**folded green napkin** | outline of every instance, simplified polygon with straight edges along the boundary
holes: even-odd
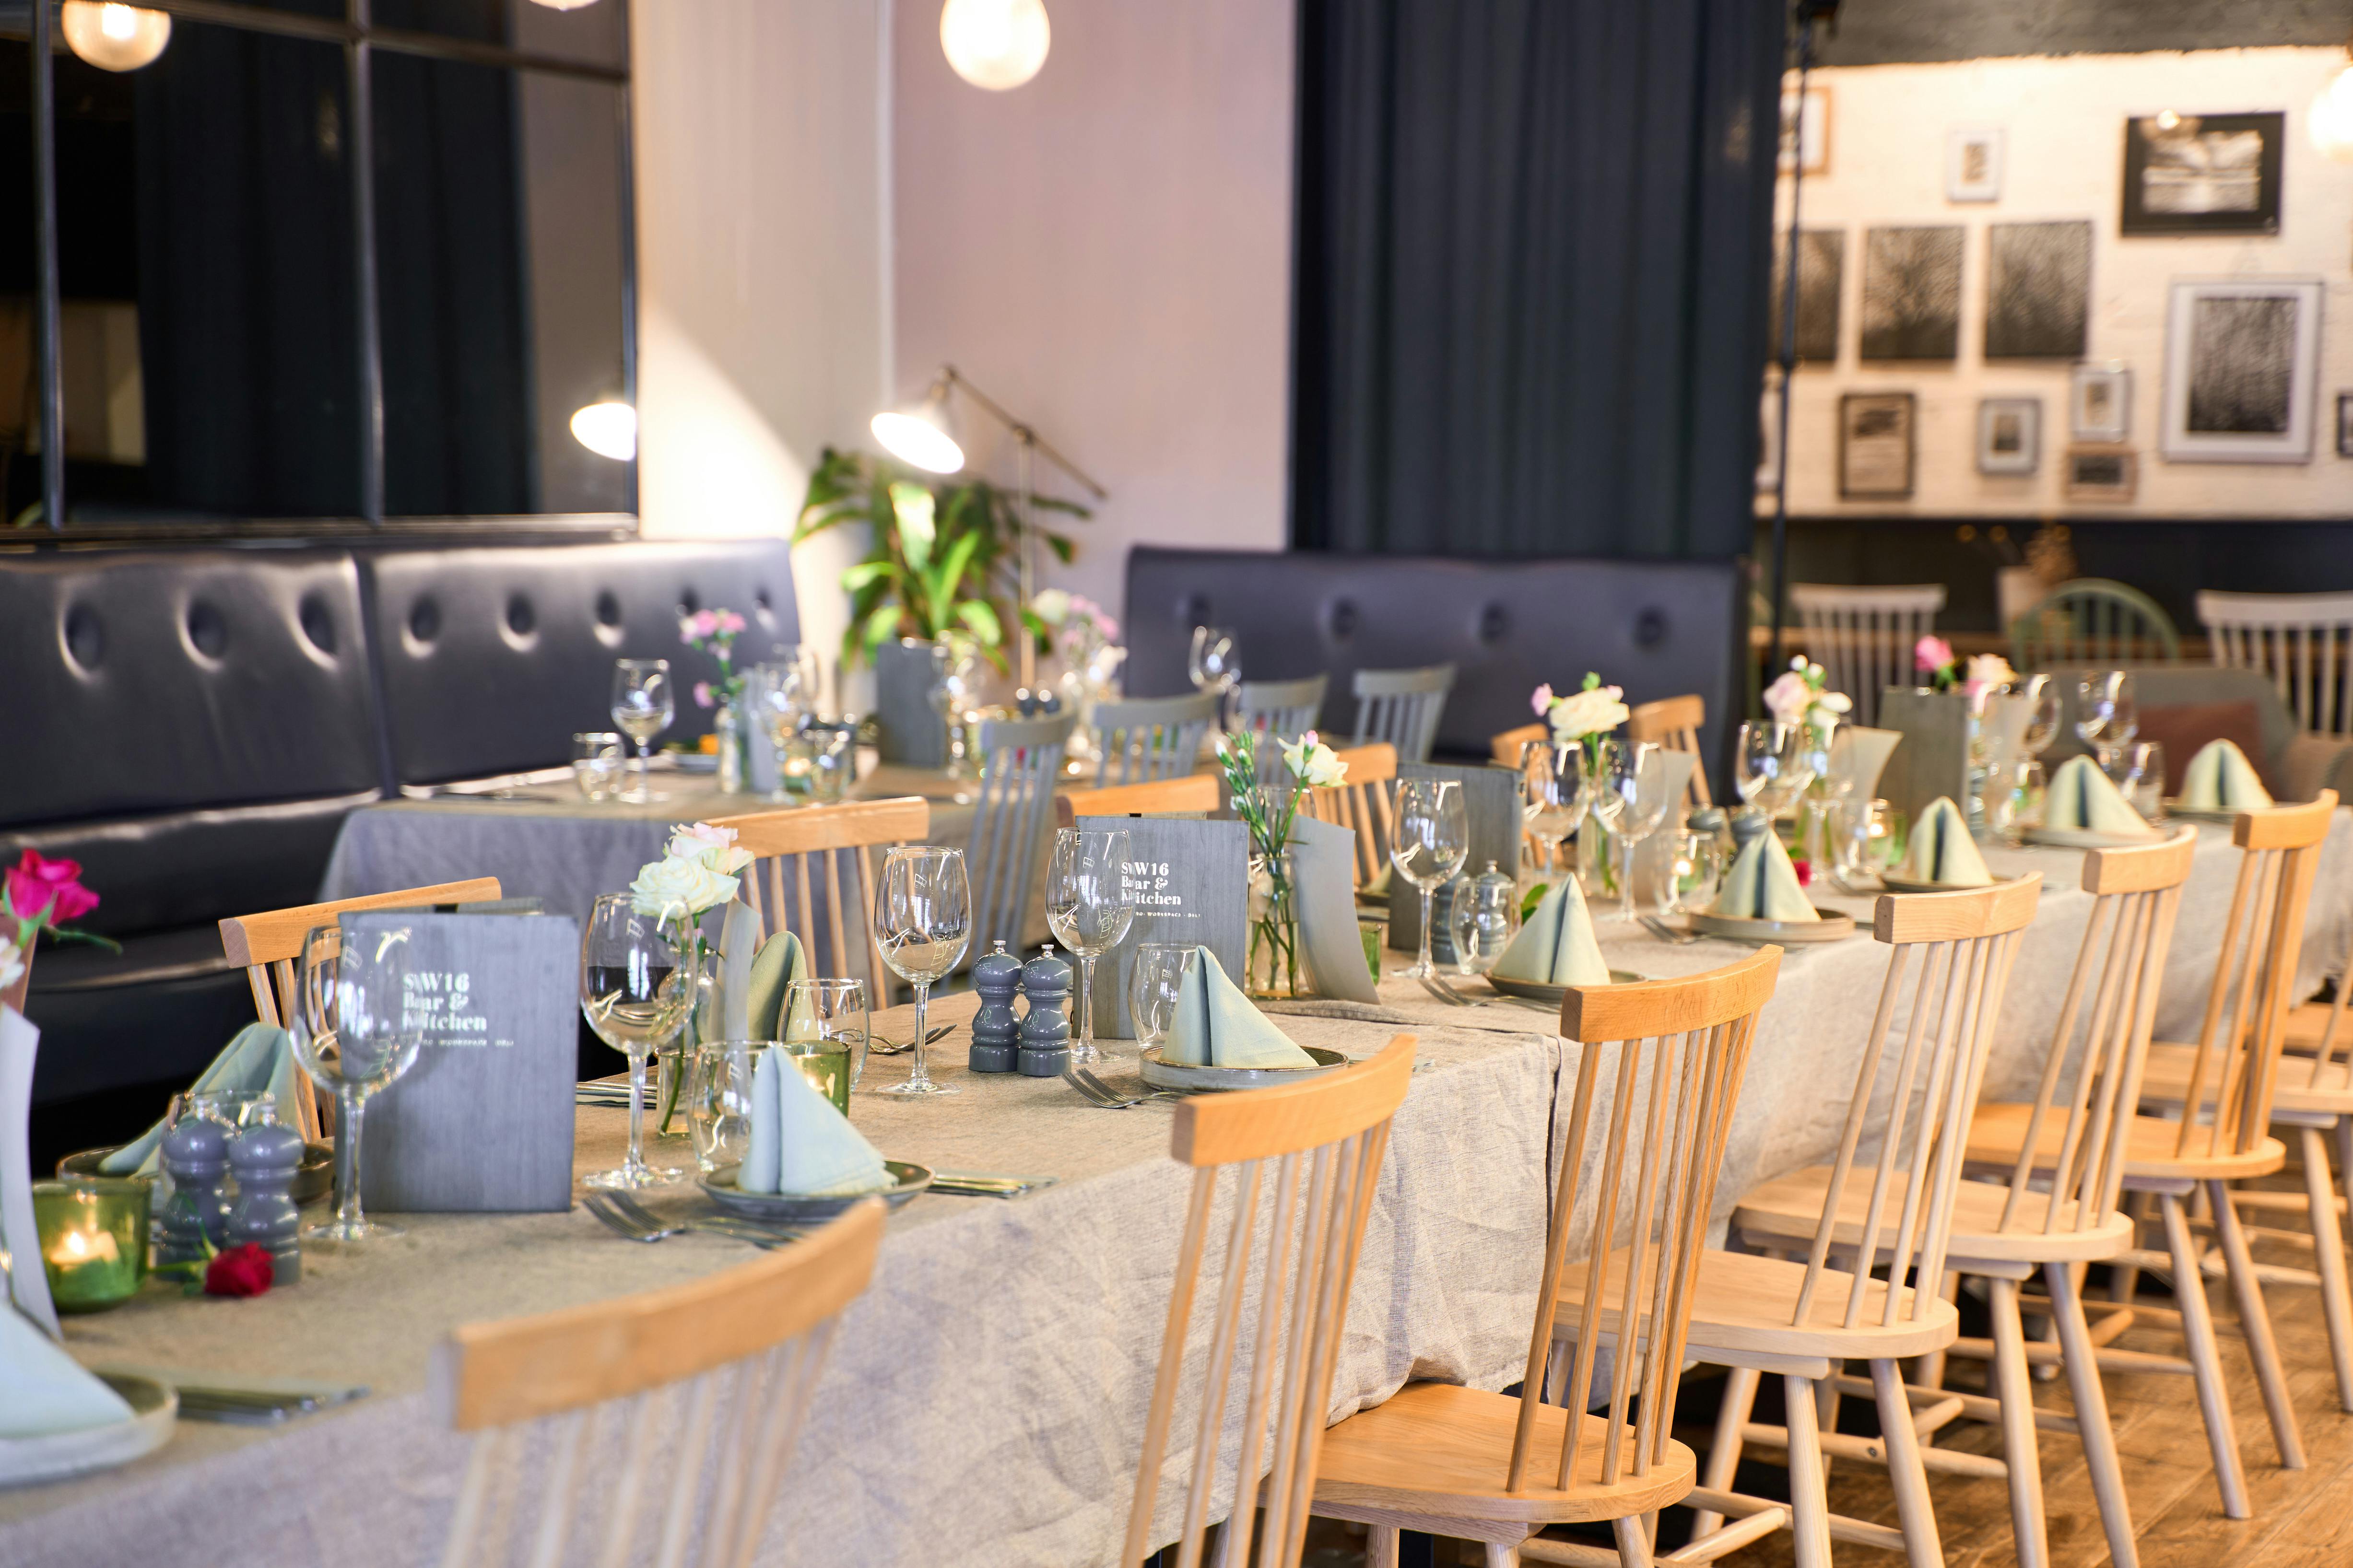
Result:
[[[706,1040],[735,1040],[769,1037],[752,1034],[753,970],[762,944],[762,924],[759,915],[740,900],[732,900],[724,907],[718,946],[718,963],[708,1014],[699,1024],[700,1037]]]
[[[2155,837],[2153,828],[2128,805],[2116,786],[2089,756],[2077,756],[2063,763],[2051,781],[2046,795],[2044,826],[2049,828],[2097,833],[2109,836],[2144,838]]]
[[[1314,1067],[1314,1060],[1281,1033],[1232,983],[1208,947],[1198,946],[1195,963],[1187,971],[1174,1020],[1161,1052],[1163,1060],[1174,1064],[1240,1068],[1294,1068]]]
[[[1900,876],[1910,881],[1961,888],[1986,887],[1994,881],[1971,837],[1965,819],[1951,798],[1939,796],[1926,807],[1913,830]]]
[[[1547,984],[1577,985],[1610,984],[1609,970],[1598,947],[1586,901],[1574,873],[1561,877],[1499,955],[1491,973],[1506,978]]]
[[[1743,848],[1728,872],[1711,912],[1721,917],[1780,921],[1811,921],[1820,919],[1798,881],[1793,866],[1776,832],[1768,826]]]
[[[762,1039],[788,1039],[793,1037],[786,1030],[787,1021],[781,1016],[790,982],[809,978],[805,951],[797,936],[785,930],[768,938],[760,947],[751,968],[748,984],[749,1006],[747,1026],[751,1033],[737,1037]],[[883,999],[869,997],[870,1007]]]
[[[288,1126],[299,1126],[295,1099],[302,1071],[290,1034],[280,1026],[256,1022],[244,1027],[191,1085],[189,1092],[243,1090],[269,1092],[276,1100],[280,1120]],[[108,1174],[153,1173],[157,1168],[159,1145],[167,1127],[167,1120],[159,1120],[145,1133],[106,1156],[100,1168]]]
[[[47,1436],[112,1426],[132,1419],[134,1412],[120,1395],[83,1367],[0,1297],[0,1385],[6,1396],[0,1399],[0,1438],[17,1439]]]
[[[2241,748],[2228,739],[2218,739],[2206,744],[2192,757],[2185,771],[2179,805],[2185,809],[2207,811],[2233,811],[2267,808],[2275,804]]]
[[[785,1052],[770,1047],[757,1051],[753,1080],[751,1131],[746,1156],[738,1172],[737,1185],[741,1191],[816,1196],[847,1195],[882,1190],[895,1184],[881,1155],[826,1097],[816,1089]]]

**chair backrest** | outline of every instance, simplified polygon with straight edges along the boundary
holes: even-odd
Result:
[[[2337,797],[2326,789],[2314,802],[2242,813],[2233,819],[2233,841],[2243,853],[2230,910],[2219,942],[2216,965],[2184,1099],[2185,1113],[2175,1148],[2182,1155],[2250,1153],[2266,1138],[2311,889]],[[2311,1081],[2317,1082],[2328,1058],[2315,1058]]]
[[[2332,735],[2353,733],[2353,706],[2343,690],[2346,673],[2353,665],[2353,594],[2251,595],[2200,591],[2196,597],[2197,615],[2208,630],[2214,664],[2265,670],[2306,731]]]
[[[1666,1456],[1697,1274],[1729,1129],[1755,1036],[1757,1014],[1773,993],[1782,950],[1769,946],[1725,968],[1678,979],[1567,989],[1561,1013],[1563,1036],[1582,1043],[1563,1160],[1553,1198],[1506,1489],[1612,1487],[1645,1475]],[[1613,1253],[1624,1254],[1617,1309],[1620,1352],[1611,1358],[1606,1438],[1591,1474],[1577,1465],[1585,1423],[1573,1417],[1557,1455],[1535,1453],[1535,1429],[1560,1284],[1575,1240],[1584,1242],[1584,1303],[1564,1403],[1570,1412],[1588,1412]]]
[[[1379,741],[1394,746],[1401,762],[1426,763],[1431,752],[1447,698],[1456,679],[1456,668],[1451,663],[1415,669],[1356,671],[1350,685],[1357,702],[1355,740],[1358,745]]]
[[[1491,758],[1496,764],[1518,769],[1523,749],[1529,742],[1545,741],[1549,735],[1549,723],[1540,721],[1500,732],[1490,738]]]
[[[1699,755],[1701,752],[1699,733],[1705,721],[1704,699],[1694,694],[1662,699],[1631,707],[1626,725],[1628,738],[1633,742],[1656,743],[1668,750]],[[1705,761],[1704,755],[1692,771],[1687,790],[1688,804],[1695,808],[1713,805],[1705,774]]]
[[[1933,630],[1936,617],[1946,605],[1948,591],[1943,584],[1858,586],[1795,583],[1788,587],[1788,599],[1806,635],[1803,645],[1811,658],[1824,667],[1828,689],[1847,693],[1853,700],[1852,722],[1874,725],[1881,694],[1885,686],[1915,684],[1914,649],[1918,638]]]
[[[1328,687],[1328,675],[1320,674],[1293,680],[1240,682],[1238,689],[1237,728],[1259,731],[1282,742],[1294,741],[1302,732],[1316,728]],[[1262,748],[1262,756],[1271,748]]]
[[[1393,800],[1398,770],[1397,749],[1384,742],[1342,749],[1335,754],[1348,766],[1345,780],[1337,786],[1311,790],[1301,809],[1304,815],[1351,829],[1356,833],[1355,885],[1360,889],[1375,879],[1388,860],[1394,822]]]
[[[979,726],[983,767],[967,858],[973,901],[972,953],[978,955],[997,940],[1017,950],[1035,875],[1039,847],[1069,737],[1077,723],[1074,711],[1039,719],[992,718]]]
[[[1109,700],[1095,704],[1091,719],[1099,762],[1098,784],[1108,786],[1151,782],[1191,773],[1205,738],[1219,711],[1219,697],[1212,691],[1180,697]]]
[[[712,826],[736,830],[738,847],[755,857],[741,876],[743,900],[760,916],[766,932],[791,930],[802,942],[810,975],[865,979],[872,1005],[888,1005],[894,980],[873,934],[874,848],[922,842],[929,833],[929,802],[913,796],[808,806],[714,819]],[[822,915],[816,901],[822,889]]]
[[[2041,1228],[2047,1235],[2098,1228],[2117,1205],[2158,998],[2183,885],[2193,865],[2197,833],[2189,828],[2159,844],[2086,851],[2080,885],[2095,899],[2059,1015],[1998,1228],[2006,1232],[2021,1226],[2024,1198],[2038,1185],[2050,1195]],[[2042,1133],[2055,1117],[2064,1118],[2056,1156],[2042,1157]],[[2059,1100],[2062,1077],[2072,1065],[2075,1076],[2063,1106]],[[2078,1020],[2085,1024],[2078,1047]]]
[[[1071,791],[1057,794],[1054,798],[1055,820],[1060,827],[1072,827],[1081,816],[1214,815],[1221,805],[1222,782],[1219,774],[1193,773],[1150,783],[1135,784],[1087,791]]]
[[[703,1279],[521,1319],[460,1326],[436,1347],[429,1383],[438,1415],[454,1431],[477,1434],[451,1521],[443,1568],[477,1568],[513,1561],[552,1565],[565,1561],[576,1514],[596,1519],[577,1533],[601,1563],[659,1560],[669,1568],[743,1568],[752,1563],[843,1310],[868,1287],[883,1227],[884,1204],[868,1198],[795,1245]]]
[[[245,966],[260,1023],[285,1027],[298,1014],[298,978],[293,968],[308,931],[344,913],[376,909],[493,900],[502,897],[497,878],[480,878],[221,919],[218,923],[224,952],[229,963]],[[325,1130],[313,1088],[306,1075],[298,1075],[295,1109],[299,1129],[306,1140],[318,1140]]]
[[[1293,1563],[1299,1559],[1355,1269],[1393,1116],[1409,1089],[1416,1039],[1400,1034],[1380,1054],[1349,1070],[1278,1088],[1186,1100],[1177,1105],[1170,1153],[1195,1171],[1121,1563],[1132,1568],[1153,1551],[1153,1520],[1218,1187],[1227,1168],[1236,1168],[1225,1247],[1212,1272],[1220,1280],[1182,1518],[1179,1563],[1198,1563],[1210,1516],[1228,1394],[1243,1385],[1241,1332],[1246,1295],[1260,1302],[1250,1349],[1245,1413],[1234,1474],[1254,1489],[1270,1424],[1273,1438],[1260,1563]],[[1246,1501],[1232,1510],[1219,1562],[1246,1564],[1257,1520]],[[1259,1290],[1246,1289],[1260,1238],[1259,1203],[1271,1176],[1274,1197]]]
[[[2179,636],[2162,608],[2140,591],[2109,579],[2085,578],[2062,584],[2039,605],[2011,624],[2012,664],[2021,674],[2077,664],[2107,668],[2137,662],[2173,662],[2179,658]]]
[[[1893,948],[1808,1261],[1792,1317],[1794,1324],[1807,1323],[1828,1271],[1846,1186],[1865,1144],[1876,1143],[1868,1204],[1858,1236],[1879,1237],[1891,1204],[1900,1205],[1883,1317],[1884,1325],[1920,1321],[1937,1305],[1967,1137],[2020,933],[2034,915],[2042,879],[2035,874],[2008,883],[1949,893],[1880,897],[1875,909],[1874,936]],[[1843,1322],[1860,1327],[1872,1263],[1867,1239],[1848,1283]],[[1890,1051],[1891,1019],[1901,1005],[1918,954],[1900,1051]],[[1894,1079],[1884,1092],[1880,1083],[1892,1064]]]

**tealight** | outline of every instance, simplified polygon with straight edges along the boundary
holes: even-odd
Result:
[[[151,1189],[146,1182],[134,1180],[77,1177],[34,1184],[33,1196],[39,1246],[54,1304],[61,1312],[97,1311],[118,1305],[138,1292],[145,1271]]]

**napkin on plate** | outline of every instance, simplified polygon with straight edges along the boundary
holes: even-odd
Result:
[[[1791,862],[1777,834],[1768,826],[1742,849],[1728,872],[1710,913],[1727,918],[1786,921],[1812,921],[1820,919],[1798,880]]]
[[[1505,978],[1546,984],[1584,985],[1610,984],[1609,970],[1599,949],[1586,902],[1574,873],[1562,876],[1500,953],[1491,973]]]
[[[6,1388],[6,1397],[0,1400],[0,1439],[24,1439],[77,1432],[129,1422],[135,1415],[127,1402],[5,1303],[0,1301],[0,1387]]]
[[[246,1026],[191,1085],[189,1093],[232,1090],[268,1090],[275,1100],[281,1122],[299,1128],[295,1100],[302,1071],[290,1033],[280,1026],[258,1023]],[[106,1174],[153,1173],[158,1169],[160,1142],[167,1128],[167,1120],[159,1120],[145,1133],[106,1156],[100,1167]]]
[[[2124,798],[2120,791],[2089,756],[2078,756],[2064,763],[2052,780],[2046,794],[2044,825],[2047,828],[2091,832],[2122,837],[2146,838],[2154,837],[2154,830]]]
[[[1959,888],[1989,887],[1993,881],[1971,837],[1965,819],[1951,798],[1939,796],[1926,808],[1913,831],[1899,875],[1905,880]]]
[[[878,1151],[807,1080],[784,1051],[770,1047],[754,1053],[750,1144],[736,1178],[739,1191],[814,1196],[846,1195],[882,1190],[895,1184]]]
[[[2274,804],[2242,751],[2229,739],[2216,739],[2194,753],[2184,773],[2179,805],[2184,809],[2206,811],[2233,811],[2267,808]]]
[[[1196,962],[1187,971],[1181,997],[1161,1053],[1163,1060],[1173,1064],[1240,1068],[1303,1068],[1316,1066],[1314,1060],[1290,1040],[1233,984],[1207,946],[1196,946]]]
[[[748,1034],[734,1038],[788,1039],[782,1008],[791,982],[809,978],[805,951],[796,933],[782,930],[761,944],[749,973]]]

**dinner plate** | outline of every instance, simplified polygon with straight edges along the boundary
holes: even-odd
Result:
[[[130,1404],[133,1413],[130,1420],[79,1431],[33,1437],[0,1438],[0,1488],[47,1481],[123,1465],[157,1449],[171,1437],[176,1422],[177,1395],[170,1387],[151,1378],[108,1373],[100,1377]]]
[[[1312,1068],[1248,1068],[1172,1063],[1162,1059],[1160,1047],[1141,1052],[1140,1075],[1148,1087],[1192,1091],[1260,1089],[1314,1078],[1352,1066],[1352,1059],[1341,1052],[1324,1047],[1302,1047],[1315,1063]]]
[[[1978,890],[1978,887],[1999,886],[2018,879],[1997,877],[1989,883],[1972,887],[1968,885],[1919,881],[1883,873],[1879,878],[1886,891],[1897,893],[1938,893]]]
[[[333,1174],[333,1152],[330,1143],[309,1142],[289,1194],[298,1205],[326,1198],[332,1192]],[[56,1168],[59,1177],[84,1176],[104,1179],[133,1179],[153,1181],[153,1175],[113,1178],[100,1168],[100,1163],[121,1145],[111,1145],[79,1152],[60,1158]]]
[[[896,1186],[873,1193],[826,1195],[746,1193],[734,1186],[736,1166],[727,1166],[698,1181],[703,1192],[722,1208],[748,1218],[793,1223],[817,1222],[832,1218],[867,1196],[882,1195],[892,1207],[902,1206],[932,1184],[933,1171],[907,1162],[885,1160],[885,1167],[896,1180]]]
[[[1685,916],[1689,929],[1701,934],[1756,944],[1782,943],[1820,943],[1841,940],[1855,933],[1854,919],[1845,912],[1816,907],[1819,918],[1812,921],[1778,921],[1720,916],[1696,910]]]
[[[2162,803],[2168,817],[2193,822],[2216,824],[2231,826],[2239,813],[2232,810],[2189,808],[2179,805],[2175,800],[2168,799]]]
[[[2137,847],[2161,842],[2163,835],[2154,831],[2147,836],[2108,834],[2085,830],[2038,826],[2026,829],[2021,836],[2029,843],[2068,848]]]
[[[1556,1005],[1564,1002],[1567,989],[1565,985],[1533,982],[1491,973],[1482,976],[1489,985],[1501,994]],[[1609,984],[1621,984],[1640,983],[1649,977],[1631,972],[1609,970]]]

